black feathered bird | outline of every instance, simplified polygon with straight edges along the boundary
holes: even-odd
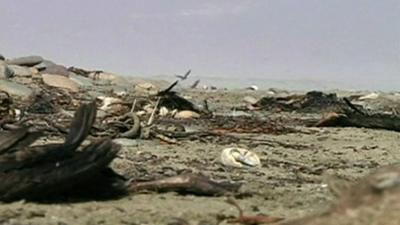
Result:
[[[186,80],[191,72],[191,70],[189,70],[184,74],[186,75],[181,76],[183,75],[175,75],[176,77],[181,79],[182,80]]]
[[[197,87],[200,82],[200,79],[196,80],[190,87],[192,89],[198,88]]]
[[[41,136],[41,132],[30,132],[27,127],[7,132],[0,133],[0,201],[9,201],[21,199],[34,200],[39,200],[56,199],[71,196],[84,196],[89,193],[93,197],[120,194],[125,191],[125,182],[123,178],[111,170],[108,166],[111,161],[118,155],[119,146],[113,143],[108,139],[104,139],[90,144],[80,150],[78,150],[82,143],[87,137],[96,117],[96,106],[94,102],[87,104],[82,104],[76,112],[69,131],[64,143],[60,144],[48,144],[37,146],[30,145]]]

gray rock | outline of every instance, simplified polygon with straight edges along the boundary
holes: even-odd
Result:
[[[93,82],[92,79],[87,78],[82,76],[77,75],[71,72],[70,71],[69,78],[74,81],[81,86],[86,87],[93,86]]]
[[[33,91],[29,88],[23,85],[15,83],[10,81],[4,80],[0,80],[0,90],[6,92],[11,95],[14,96],[24,99],[24,100],[29,98],[32,95]]]
[[[57,64],[53,62],[48,60],[43,60],[41,63],[34,66],[36,68],[40,71],[46,69],[46,68]]]
[[[28,67],[24,67],[16,65],[9,65],[8,68],[12,71],[15,76],[29,77],[33,75],[33,71],[29,68]]]
[[[4,61],[5,59],[5,58],[1,53],[0,55],[0,60]]]
[[[0,61],[0,78],[5,79],[9,78],[14,76],[14,72],[4,63],[1,63]]]
[[[70,73],[66,67],[61,65],[53,64],[55,65],[49,65],[42,71],[40,72],[47,74],[55,74],[65,76],[69,76],[69,72]]]
[[[25,57],[21,57],[12,59],[8,59],[7,58],[6,63],[11,65],[28,66],[34,66],[43,62],[43,58],[40,56],[27,56]]]
[[[78,92],[79,90],[79,86],[76,82],[72,80],[67,77],[61,75],[51,74],[42,74],[42,78],[44,83],[50,86],[60,88],[67,89],[73,92]]]

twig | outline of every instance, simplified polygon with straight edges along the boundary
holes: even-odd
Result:
[[[239,216],[238,217],[233,219],[230,219],[226,222],[231,223],[239,223],[245,225],[250,225],[269,224],[276,223],[282,220],[283,220],[283,218],[271,217],[267,215],[261,215],[249,216],[243,215],[243,210],[233,198],[228,198],[226,201],[227,203],[232,205],[237,208],[239,212]]]
[[[163,141],[169,144],[178,144],[180,143],[176,140],[172,138],[170,138],[164,135],[160,134],[156,133],[158,134],[155,134],[155,138],[156,137],[162,141]]]
[[[131,111],[130,110],[131,113],[134,112],[135,107],[136,105],[137,99],[135,98],[132,104]]]
[[[153,122],[155,113],[158,107],[161,97],[158,97],[156,104],[152,112],[147,124],[149,127]]]
[[[242,209],[238,204],[232,197],[228,197],[226,201],[227,203],[237,208],[239,213],[239,217],[243,217],[243,211]]]

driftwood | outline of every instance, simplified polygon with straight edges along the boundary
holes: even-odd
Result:
[[[83,104],[76,112],[69,131],[64,143],[60,144],[49,144],[37,146],[29,146],[40,137],[40,132],[29,132],[27,128],[22,128],[8,132],[0,133],[0,201],[8,201],[22,199],[35,200],[52,198],[53,195],[58,197],[72,193],[81,193],[95,188],[109,188],[107,193],[111,192],[116,183],[123,183],[122,178],[109,169],[108,165],[116,156],[119,149],[118,145],[112,143],[111,140],[105,139],[90,144],[80,151],[77,150],[88,135],[96,116],[96,107],[94,102],[87,104]],[[102,191],[97,189],[97,194]],[[107,187],[105,181],[109,183]],[[120,191],[123,191],[122,185]]]
[[[347,105],[347,107],[342,107],[343,113],[329,113],[315,125],[318,127],[358,127],[378,129],[383,129],[395,131],[400,131],[400,117],[396,115],[388,114],[375,113],[371,114],[367,112],[361,108],[352,104],[349,100],[345,98],[344,101]]]
[[[201,175],[195,174],[184,174],[176,176],[153,181],[139,182],[132,182],[129,189],[130,192],[136,192],[145,190],[152,191],[166,192],[170,191],[174,191],[179,193],[188,194],[204,195],[208,196],[221,195],[229,192],[233,192],[238,190],[240,186],[239,184],[235,184],[224,182],[219,182],[213,181],[206,177]]]

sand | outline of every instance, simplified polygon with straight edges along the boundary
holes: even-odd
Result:
[[[241,191],[233,196],[247,215],[266,214],[288,220],[322,212],[327,209],[336,198],[327,183],[333,174],[344,180],[355,180],[381,166],[399,162],[400,154],[398,147],[400,133],[389,131],[358,128],[316,128],[287,124],[297,131],[281,134],[235,134],[239,137],[268,140],[264,143],[258,142],[228,143],[204,142],[197,140],[185,140],[176,145],[164,144],[157,140],[135,140],[132,145],[124,147],[120,153],[120,157],[113,162],[113,167],[121,173],[134,179],[157,178],[176,175],[185,171],[190,171],[206,175],[216,180],[228,180],[242,183]],[[149,192],[134,194],[114,200],[52,203],[33,203],[22,201],[0,205],[0,224],[150,224],[185,224],[184,220],[193,225],[217,224],[220,217],[237,216],[237,210],[226,202],[226,196],[212,197],[189,195],[180,195],[176,193],[162,193]],[[181,93],[197,99],[208,98],[212,107],[220,113],[231,112],[233,108],[244,105],[242,98],[249,95],[257,98],[265,95],[265,92],[254,92],[244,91],[238,92],[221,91],[217,92],[187,92]],[[219,162],[220,153],[224,148],[233,146],[244,147],[253,151],[260,157],[262,165],[260,168],[227,168]],[[320,117],[320,114],[308,115],[292,113],[261,112],[254,113],[268,117]],[[228,224],[225,220],[219,224]]]

